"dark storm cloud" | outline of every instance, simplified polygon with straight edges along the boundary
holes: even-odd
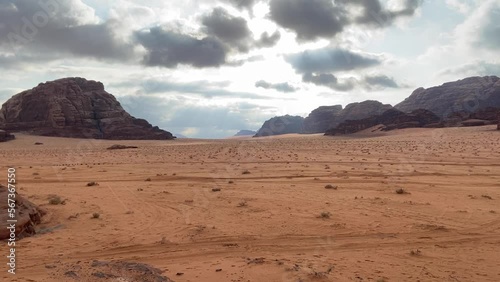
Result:
[[[270,0],[270,18],[279,25],[287,29],[294,31],[297,35],[298,40],[304,41],[309,40],[313,40],[321,37],[326,38],[330,38],[343,31],[344,27],[348,22],[346,11],[341,7],[334,5],[332,0]]]
[[[374,57],[353,52],[348,50],[336,48],[327,47],[321,49],[309,50],[299,53],[287,55],[285,58],[287,62],[291,64],[298,73],[321,73],[356,70],[376,66],[382,63],[381,59]]]
[[[256,87],[260,87],[266,89],[273,89],[280,92],[288,93],[292,92],[296,92],[298,89],[292,86],[288,83],[284,82],[285,83],[270,83],[263,80],[259,80],[261,81],[257,81],[255,84]]]
[[[385,75],[376,75],[366,76],[361,79],[357,79],[352,77],[340,79],[332,74],[325,73],[317,74],[307,73],[303,75],[303,82],[312,83],[319,86],[323,86],[339,91],[349,91],[358,88],[363,88],[367,90],[378,90],[386,88],[398,88],[400,87],[393,78],[391,78]]]
[[[179,64],[190,65],[198,68],[209,67],[219,67],[225,63],[228,50],[226,46],[219,40],[213,37],[205,37],[201,39],[188,35],[162,29],[158,27],[154,27],[147,31],[137,32],[136,36],[138,40],[144,47],[148,51],[144,59],[144,63],[149,66],[161,66],[169,68],[176,68]]]
[[[76,56],[91,57],[101,59],[117,59],[122,60],[131,58],[133,54],[133,45],[118,38],[115,31],[116,22],[109,21],[101,24],[89,24],[93,19],[93,13],[83,5],[77,5],[76,1],[66,1],[44,0],[37,1],[23,0],[4,0],[0,5],[0,47],[18,54],[29,52],[37,53],[42,59],[51,54],[70,54]]]
[[[230,46],[235,47],[242,52],[247,52],[252,39],[252,33],[248,27],[247,22],[244,18],[232,16],[224,8],[214,8],[210,14],[203,16],[202,23],[204,26],[204,30],[208,35],[216,37]]]
[[[277,31],[270,35],[266,32],[263,33],[260,38],[256,43],[256,46],[260,48],[265,48],[272,47],[277,44],[281,37],[281,35],[279,31]]]
[[[295,32],[299,41],[311,41],[321,38],[331,39],[343,31],[346,27],[354,24],[369,25],[375,27],[384,27],[390,25],[399,17],[412,16],[421,5],[423,0],[400,0],[402,8],[398,10],[388,10],[383,6],[379,0],[339,0],[335,1],[329,0],[270,0],[270,18],[280,26]],[[355,15],[352,11],[359,6],[362,10],[362,15]]]

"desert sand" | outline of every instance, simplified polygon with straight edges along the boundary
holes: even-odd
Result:
[[[97,273],[100,264],[113,263],[143,263],[155,268],[174,281],[417,281],[500,281],[500,134],[495,125],[471,128],[410,129],[384,133],[366,132],[351,136],[333,137],[313,135],[217,140],[180,139],[173,141],[107,141],[43,137],[18,134],[16,140],[0,144],[1,167],[6,172],[9,166],[17,167],[18,192],[48,211],[35,236],[23,239],[17,245],[17,275],[8,274],[4,261],[0,281],[132,281],[105,274],[107,270]],[[137,149],[109,150],[105,148],[117,144],[139,146]],[[49,204],[49,198],[60,197],[62,204]],[[1,244],[0,253],[7,254],[7,244]],[[324,189],[331,184],[335,189]]]

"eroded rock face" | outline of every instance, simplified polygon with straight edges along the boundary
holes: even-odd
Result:
[[[286,115],[272,118],[266,121],[261,128],[254,137],[259,137],[277,135],[296,133],[302,133],[304,118],[299,116],[294,116]]]
[[[441,119],[436,115],[430,111],[421,109],[412,112],[408,114],[395,109],[391,109],[386,111],[382,114],[359,120],[348,120],[342,123],[335,128],[329,129],[324,135],[331,135],[350,134],[379,125],[383,125],[382,130],[387,131],[396,129],[426,127],[430,125],[437,128],[436,124],[439,124]]]
[[[381,114],[390,109],[392,109],[392,106],[388,104],[383,104],[377,101],[371,100],[361,102],[348,104],[343,110],[341,105],[320,107],[314,110],[304,121],[304,129],[302,133],[325,133],[328,129],[337,127],[340,124],[347,120],[358,120]]]
[[[41,219],[45,212],[29,201],[20,195],[16,193],[16,209],[18,213],[16,216],[17,222],[15,225],[15,229],[16,239],[20,239],[24,237],[31,236],[36,234],[35,227],[37,224],[41,223]],[[13,219],[8,217],[8,203],[7,199],[8,195],[8,190],[6,186],[0,185],[0,199],[3,199],[0,203],[0,211],[3,211],[0,215],[0,221],[6,223],[8,219]],[[0,240],[8,239],[10,236],[10,231],[6,228],[0,228]]]
[[[493,76],[487,76],[485,77],[472,77],[453,82],[446,83],[440,86],[434,87],[428,89],[420,88],[416,90],[406,99],[402,102],[396,105],[395,108],[404,112],[410,112],[417,109],[424,109],[432,111],[437,115],[444,118],[448,117],[453,113],[460,112],[473,113],[489,107],[496,108],[500,108],[500,78]]]
[[[336,117],[343,109],[342,105],[337,105],[333,106],[322,106],[312,111],[309,116],[305,118],[303,126],[303,133],[308,134],[320,133],[324,133],[328,129],[329,129],[334,122]]]
[[[37,135],[83,138],[114,139],[153,139],[157,140],[174,138],[171,133],[152,126],[146,120],[134,118],[127,113],[113,95],[106,92],[102,83],[81,78],[65,78],[59,80],[43,83],[34,88],[15,95],[4,104],[0,111],[0,128],[14,132],[26,132]]]
[[[15,139],[15,136],[6,131],[2,130],[0,130],[0,142],[4,142]]]

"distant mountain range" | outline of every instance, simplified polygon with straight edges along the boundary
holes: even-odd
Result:
[[[325,133],[332,134],[351,133],[364,129],[369,125],[379,122],[386,125],[388,129],[412,127],[429,127],[460,126],[488,124],[500,122],[498,117],[500,109],[500,78],[493,76],[471,77],[430,88],[418,88],[404,101],[394,106],[370,100],[349,104],[344,109],[341,105],[327,106],[322,106],[312,111],[306,118],[286,115],[273,118],[265,122],[255,137],[281,134],[296,133],[308,134],[313,133]],[[475,122],[465,122],[469,120],[479,120]]]
[[[251,130],[240,130],[239,132],[234,135],[234,137],[248,136],[252,136],[256,134],[258,132]]]

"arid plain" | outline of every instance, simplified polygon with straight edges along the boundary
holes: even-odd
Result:
[[[327,137],[319,135],[293,135],[276,137],[217,140],[133,141],[105,141],[16,135],[17,139],[0,145],[1,168],[16,167],[19,193],[47,211],[36,236],[22,239],[17,245],[18,267],[15,277],[3,271],[0,277],[1,281],[134,281],[126,278],[95,271],[99,262],[140,262],[161,270],[163,275],[175,281],[412,281],[500,281],[500,134],[495,125],[471,128],[411,129],[383,133],[367,131],[347,137]],[[137,145],[137,149],[109,150],[105,148],[116,144]],[[58,196],[63,204],[49,204],[49,199]],[[7,254],[7,244],[2,244],[0,252]],[[146,278],[142,281],[166,281]],[[88,186],[91,181],[99,185]]]

